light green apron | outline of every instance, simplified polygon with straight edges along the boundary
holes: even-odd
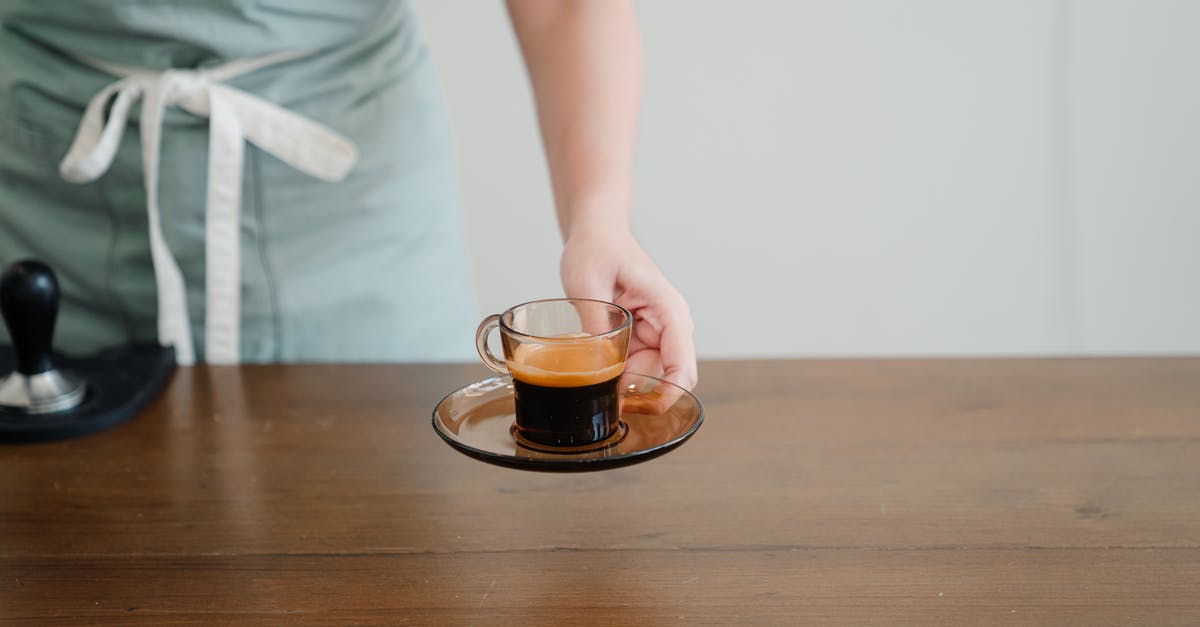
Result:
[[[0,4],[0,264],[32,256],[53,265],[64,293],[55,347],[69,353],[84,353],[114,344],[163,338],[155,265],[152,260],[139,111],[148,106],[144,99],[132,108],[112,164],[97,181],[79,184],[65,182],[58,172],[90,100],[120,77],[95,65],[114,64],[157,75],[166,69],[206,70],[283,51],[305,54],[222,80],[221,85],[343,135],[357,149],[358,161],[338,183],[319,180],[249,143],[245,144],[238,223],[229,230],[240,251],[234,318],[238,332],[235,361],[400,361],[461,359],[470,356],[474,315],[447,116],[425,44],[408,6],[399,2],[261,1],[78,0],[69,3],[8,1]],[[167,105],[162,128],[157,189],[162,236],[181,273],[191,340],[197,359],[205,359],[206,315],[215,317],[206,300],[206,206],[210,119]],[[114,98],[104,112],[111,117],[119,106]]]

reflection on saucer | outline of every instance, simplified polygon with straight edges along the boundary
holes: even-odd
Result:
[[[521,435],[520,431],[515,423],[510,426],[510,436],[521,446],[531,450],[562,455],[590,452],[615,446],[623,441],[629,433],[628,425],[622,421],[618,421],[618,429],[610,436],[598,442],[574,446],[557,446],[538,443],[527,439]]]
[[[621,384],[622,388],[621,411],[645,415],[661,415],[668,414],[672,408],[687,391],[680,387],[659,379],[647,377],[640,377],[641,380],[622,380]]]
[[[703,409],[698,399],[688,391],[664,380],[627,372],[621,379],[621,420],[626,429],[615,440],[575,450],[559,448],[549,452],[542,447],[518,443],[511,432],[515,417],[512,383],[509,377],[494,377],[470,384],[450,394],[438,404],[433,413],[433,425],[437,433],[453,448],[476,459],[503,466],[531,470],[558,472],[575,472],[608,469],[645,461],[661,455],[679,446],[695,433],[703,419]]]

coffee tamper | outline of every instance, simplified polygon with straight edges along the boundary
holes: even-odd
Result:
[[[59,287],[53,271],[41,262],[27,260],[12,264],[0,277],[0,309],[12,344],[15,366],[14,371],[0,381],[0,410],[22,414],[46,414],[71,410],[83,403],[87,387],[85,383],[69,373],[55,368],[51,356],[52,338],[59,306]]]

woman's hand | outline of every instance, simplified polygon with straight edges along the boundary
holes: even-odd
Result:
[[[627,370],[660,376],[690,390],[698,380],[692,333],[693,326],[687,304],[633,237],[630,230],[631,180],[643,69],[641,42],[630,0],[595,2],[567,0],[508,0],[509,12],[532,82],[564,246],[560,267],[566,295],[616,302],[633,312],[635,321]]]
[[[686,300],[670,283],[626,227],[622,226],[577,226],[566,239],[561,260],[561,272],[564,289],[568,297],[593,298],[617,303],[629,309],[635,318],[627,365],[628,371],[662,377],[687,389],[693,388],[697,382],[697,370],[693,338],[693,323]]]

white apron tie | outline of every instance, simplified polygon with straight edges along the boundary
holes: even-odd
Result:
[[[256,58],[242,59],[209,69],[152,71],[130,68],[92,59],[85,62],[120,78],[100,91],[89,102],[72,145],[60,165],[60,175],[70,182],[93,182],[107,171],[115,157],[131,107],[142,98],[140,127],[150,246],[158,294],[158,335],[161,345],[174,347],[179,365],[192,365],[195,360],[184,281],[178,265],[163,236],[157,192],[162,124],[166,106],[175,105],[194,115],[209,118],[209,154],[206,207],[206,283],[205,358],[211,364],[237,364],[240,359],[240,197],[242,186],[244,141],[248,141],[306,174],[331,182],[342,180],[357,160],[357,149],[349,139],[323,126],[255,96],[220,83],[225,80],[271,65],[307,56],[308,52],[283,52]],[[103,116],[110,100],[112,104],[107,120]]]

